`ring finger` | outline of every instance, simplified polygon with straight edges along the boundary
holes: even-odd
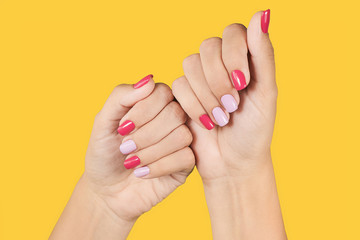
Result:
[[[137,166],[142,166],[147,165],[156,161],[181,149],[190,145],[192,141],[192,135],[189,129],[185,125],[181,125],[160,141],[156,144],[146,148],[139,151],[135,154],[129,154],[124,162],[124,166],[128,169],[133,168]]]
[[[187,117],[185,113],[179,104],[173,101],[168,104],[153,120],[147,123],[135,132],[129,135],[124,138],[120,147],[120,151],[124,154],[128,154],[132,152],[140,150],[155,144],[165,137],[176,128],[181,125],[185,123]]]
[[[213,121],[220,126],[225,126],[229,121],[229,114],[225,111],[223,109],[220,104],[218,100],[209,87],[204,74],[200,58],[200,54],[194,54],[189,56],[183,61],[183,65],[184,73],[193,91],[204,108]]]
[[[203,41],[200,47],[200,53],[201,61],[205,76],[209,87],[213,93],[229,114],[237,110],[240,100],[239,95],[235,88],[232,85],[227,71],[222,60],[222,38],[213,37],[215,38],[210,38]]]

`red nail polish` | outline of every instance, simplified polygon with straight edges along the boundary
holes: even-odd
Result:
[[[135,126],[133,122],[128,120],[127,119],[124,123],[119,126],[117,130],[120,135],[124,136],[128,134],[133,130],[134,130]]]
[[[206,128],[209,130],[213,129],[214,128],[214,124],[213,122],[207,114],[203,114],[199,119],[201,122],[205,127]]]
[[[139,157],[135,156],[134,156],[130,158],[129,158],[124,161],[124,166],[126,169],[130,169],[135,167],[139,165],[140,164],[140,160]]]
[[[263,33],[268,33],[268,31],[270,20],[270,9],[269,9],[265,11],[263,11],[261,19],[261,28]]]
[[[145,77],[135,84],[133,86],[135,89],[139,88],[143,86],[149,82],[149,80],[153,78],[153,75],[151,74]]]
[[[232,71],[231,75],[234,87],[235,87],[235,89],[239,91],[240,90],[244,89],[246,87],[246,83],[245,76],[240,70],[235,70],[233,71]]]

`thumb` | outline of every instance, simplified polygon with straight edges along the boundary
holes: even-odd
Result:
[[[103,129],[109,130],[110,132],[116,131],[117,128],[121,119],[130,109],[133,106],[139,101],[145,98],[151,94],[155,86],[153,79],[153,75],[148,75],[135,84],[123,84],[116,86],[105,103],[103,107],[96,117],[95,124],[99,126]]]
[[[275,79],[275,72],[274,51],[269,37],[268,30],[269,25],[270,21],[270,9],[262,12],[257,12],[252,18],[248,27],[247,34],[248,45],[250,56],[250,64],[251,76],[255,81],[259,83],[259,86],[263,86],[267,89],[271,89],[276,86]]]

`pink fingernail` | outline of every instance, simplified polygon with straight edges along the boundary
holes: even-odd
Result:
[[[221,127],[226,125],[229,121],[228,117],[227,116],[224,112],[220,107],[215,107],[212,111],[212,113],[215,119],[219,126],[221,126]]]
[[[117,130],[120,135],[124,136],[128,134],[133,130],[134,130],[135,126],[133,122],[129,120],[126,120],[124,123],[119,126]]]
[[[133,85],[133,88],[137,89],[143,86],[149,82],[151,78],[152,80],[153,76],[152,74],[151,74],[147,76],[140,80],[140,81]]]
[[[263,33],[268,33],[268,31],[270,20],[270,9],[269,9],[265,11],[263,11],[261,18],[261,28]]]
[[[199,119],[201,122],[206,128],[206,129],[210,130],[214,128],[214,124],[210,117],[206,114],[203,114]]]
[[[246,86],[246,82],[245,77],[242,71],[238,70],[233,70],[231,74],[232,79],[235,89],[239,91],[240,90],[244,89]]]
[[[134,157],[129,158],[124,161],[124,166],[126,169],[130,169],[135,167],[139,165],[140,163],[140,158],[136,156],[132,156]]]
[[[139,178],[142,177],[143,177],[149,174],[150,172],[150,171],[149,167],[145,166],[144,167],[138,168],[134,170],[134,175]]]

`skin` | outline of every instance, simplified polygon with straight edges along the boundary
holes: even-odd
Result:
[[[194,139],[191,147],[196,155],[196,166],[202,178],[212,225],[213,239],[286,239],[284,227],[277,193],[270,149],[276,112],[277,88],[275,78],[274,52],[268,35],[261,31],[261,11],[253,16],[247,30],[242,24],[232,24],[223,31],[223,38],[211,38],[204,41],[200,47],[200,53],[191,55],[184,60],[183,65],[185,75],[176,80],[172,86],[174,95],[191,119],[187,123],[193,134]],[[222,107],[220,98],[225,94],[232,94],[239,105],[238,111],[228,114],[230,121],[225,127],[216,126],[211,130],[205,129],[199,120],[200,116],[207,113],[216,124],[211,112],[214,107]],[[230,73],[235,69],[242,70],[249,86],[238,93],[231,84]]]
[[[125,239],[136,220],[140,215],[149,210],[167,196],[179,186],[183,184],[195,165],[193,151],[188,147],[192,140],[192,135],[185,123],[187,117],[179,104],[173,101],[173,96],[169,87],[164,84],[155,84],[152,79],[148,83],[139,89],[135,89],[130,85],[120,85],[115,88],[106,102],[103,108],[96,116],[85,160],[85,171],[78,183],[71,198],[52,233],[49,239]],[[133,174],[133,170],[124,169],[123,161],[135,154],[141,159],[141,163],[138,167],[146,165],[150,168],[150,174],[139,179]],[[130,139],[134,140],[137,146],[137,150],[129,156],[123,155],[119,150],[120,143]],[[129,135],[123,137],[117,133],[118,126],[126,120],[132,120],[136,127]],[[146,114],[142,110],[147,107],[152,107]]]
[[[162,84],[155,85],[152,80],[140,89],[134,89],[129,85],[119,85],[113,92],[95,119],[94,126],[86,156],[85,171],[52,234],[49,239],[125,239],[137,218],[143,213],[149,210],[184,182],[193,168],[195,159],[198,170],[202,178],[212,226],[213,239],[286,239],[276,187],[270,149],[276,112],[277,87],[275,80],[274,52],[268,35],[262,32],[260,26],[261,12],[257,12],[253,17],[247,30],[243,25],[233,24],[224,29],[223,38],[211,38],[204,41],[201,45],[199,54],[194,54],[184,59],[183,66],[185,75],[173,82],[173,93],[179,103],[172,102],[173,97],[169,88]],[[200,116],[207,113],[216,124],[211,112],[214,107],[221,107],[221,97],[225,94],[231,94],[239,107],[237,111],[229,114],[230,122],[224,127],[217,126],[210,131],[204,128],[199,120]],[[141,157],[142,164],[150,167],[150,174],[140,179],[135,177],[130,170],[126,170],[123,165],[124,160],[134,155],[124,156],[119,151],[119,144],[130,139],[134,140],[138,147],[136,155]],[[234,89],[229,76],[236,68],[244,73],[248,87],[239,92]],[[136,127],[134,131],[125,137],[118,136],[116,128],[127,119],[133,121]],[[195,155],[187,146],[192,142],[191,147]],[[188,121],[184,111],[190,117]],[[143,109],[147,109],[145,115]]]

